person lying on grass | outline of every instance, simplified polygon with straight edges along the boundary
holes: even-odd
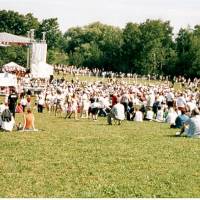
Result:
[[[186,134],[186,136],[191,137],[196,137],[200,138],[200,113],[198,109],[196,108],[194,109],[193,109],[191,113],[191,117],[186,121],[181,129],[181,131],[176,133],[177,136],[181,136],[182,134]]]

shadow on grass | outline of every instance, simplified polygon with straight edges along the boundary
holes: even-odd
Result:
[[[185,135],[180,136],[176,135],[165,135],[165,137],[180,138],[187,138],[187,136]]]

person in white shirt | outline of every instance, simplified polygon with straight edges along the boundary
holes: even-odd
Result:
[[[44,99],[43,95],[39,95],[38,104],[38,113],[43,113],[43,107],[45,102]]]
[[[166,98],[167,103],[168,107],[168,108],[173,107],[174,95],[172,91],[171,91],[167,93]]]
[[[149,107],[153,107],[153,105],[155,101],[155,95],[153,91],[151,91],[147,99],[147,106]]]
[[[91,101],[90,109],[91,108],[92,119],[95,121],[97,120],[98,115],[100,106],[99,102],[94,100],[93,98]]]
[[[81,118],[89,118],[88,117],[88,112],[90,104],[87,93],[84,91],[83,90],[83,94],[81,100]],[[84,116],[85,113],[85,117]]]
[[[156,117],[156,121],[159,122],[163,122],[164,120],[164,113],[161,107],[159,105]]]
[[[187,102],[187,108],[188,108],[190,112],[196,108],[197,108],[197,106],[195,102],[193,101],[191,100],[193,99],[189,99]]]
[[[149,121],[153,120],[154,114],[154,112],[153,112],[151,107],[148,107],[146,115],[145,120],[149,120]]]
[[[180,94],[176,101],[176,106],[177,106],[179,110],[181,110],[185,109],[187,104],[186,101],[186,100],[182,93],[180,93]]]
[[[120,125],[122,120],[126,119],[125,118],[125,112],[124,105],[120,103],[120,102],[119,98],[117,101],[117,105],[116,103],[112,108],[110,112],[107,116],[107,121],[109,125],[112,125],[112,120],[115,119],[113,120],[118,120],[118,125]]]
[[[178,115],[173,108],[170,108],[168,113],[166,117],[166,121],[165,119],[166,123],[169,123],[171,125],[175,125],[175,121]]]
[[[138,109],[140,108],[136,108],[135,112],[134,121],[137,122],[143,122],[143,117],[142,112]]]
[[[135,116],[134,117],[134,121],[139,122],[143,122],[143,115],[141,111],[140,112],[138,108],[136,108]]]
[[[25,112],[25,109],[27,105],[27,101],[25,97],[23,96],[20,101],[21,104],[23,108],[23,112]]]

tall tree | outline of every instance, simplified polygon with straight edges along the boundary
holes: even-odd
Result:
[[[47,44],[49,49],[56,49],[60,48],[60,47],[62,40],[62,34],[59,28],[58,19],[56,18],[51,18],[49,19],[44,19],[39,26],[38,31],[37,29],[36,34],[37,38],[43,39],[42,38],[42,32],[45,32],[46,34],[46,38]]]
[[[185,77],[188,73],[188,71],[192,66],[191,59],[191,55],[190,53],[192,45],[192,39],[193,35],[192,30],[188,29],[180,29],[180,30],[176,39],[176,49],[178,57],[178,60],[177,65],[175,71],[175,73],[181,75],[185,75]]]
[[[164,22],[160,20],[151,20],[147,19],[145,23],[140,24],[141,38],[140,42],[141,40],[140,54],[138,57],[138,64],[141,68],[142,69],[138,72],[144,74],[163,73],[163,68],[167,68],[167,58],[171,55],[170,53],[173,49],[173,42],[172,37],[173,35],[172,28],[170,25],[169,21]]]
[[[138,24],[128,23],[127,24],[124,30],[123,31],[123,37],[124,43],[122,48],[123,50],[123,59],[124,63],[123,63],[126,69],[126,71],[131,72],[136,72],[138,71],[137,67],[138,67],[137,63],[139,62],[137,61],[140,49],[141,32]]]

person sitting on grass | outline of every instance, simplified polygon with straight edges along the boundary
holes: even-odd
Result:
[[[22,131],[37,131],[37,129],[35,129],[35,119],[33,114],[31,110],[29,109],[27,109],[27,113],[25,114],[24,115],[24,123]]]
[[[161,106],[158,106],[158,110],[156,116],[156,120],[154,121],[159,122],[164,122],[164,112]]]
[[[189,118],[186,114],[186,110],[181,110],[181,115],[178,115],[175,121],[175,125],[172,124],[170,127],[171,128],[181,128],[184,124]]]
[[[143,115],[141,111],[140,111],[138,107],[135,109],[135,112],[134,121],[139,122],[143,122]]]
[[[185,133],[187,135],[185,136],[192,137],[196,137],[200,138],[200,113],[198,109],[196,108],[194,109],[193,109],[191,114],[191,118],[188,119],[184,124],[181,129],[181,131],[176,133],[177,136],[179,136]]]
[[[7,107],[2,113],[0,119],[0,126],[3,131],[5,131],[12,132],[13,129],[15,124],[15,120],[13,116],[13,115]]]
[[[171,124],[169,125],[174,125],[175,127],[175,121],[178,115],[173,108],[172,106],[169,110],[165,120],[165,122]]]
[[[118,125],[120,125],[122,120],[126,119],[125,118],[125,112],[124,105],[120,103],[120,99],[117,99],[117,104],[115,104],[112,108],[110,112],[107,116],[107,121],[109,125],[112,125],[112,120],[115,119],[113,120],[118,120]]]
[[[152,121],[154,118],[154,112],[153,112],[151,107],[148,107],[147,110],[146,117],[145,115],[145,120],[150,121]]]

